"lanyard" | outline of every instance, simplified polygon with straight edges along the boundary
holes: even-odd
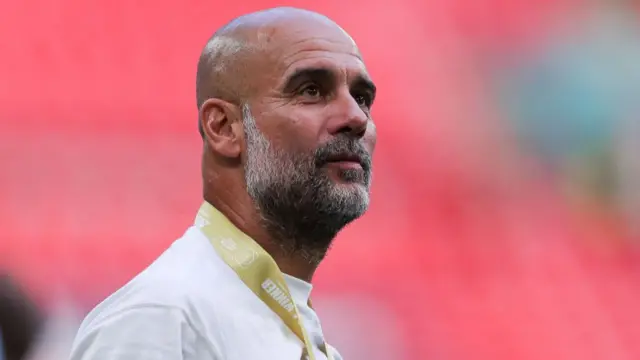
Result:
[[[309,360],[315,360],[313,349],[307,333],[304,328],[297,307],[294,302],[281,272],[274,260],[264,249],[230,222],[224,215],[207,202],[203,202],[197,215],[195,224],[207,237],[219,255],[237,274],[240,278],[271,310],[275,312],[298,338],[304,343],[306,354]],[[329,360],[334,359],[328,350],[328,346],[325,342],[323,351]]]

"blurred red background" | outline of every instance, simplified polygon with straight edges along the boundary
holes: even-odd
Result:
[[[314,2],[312,8],[336,20],[357,40],[380,93],[373,113],[379,132],[371,212],[342,233],[317,275],[315,301],[325,320],[327,336],[350,359],[640,359],[640,272],[638,243],[625,220],[603,204],[589,198],[574,201],[563,190],[564,179],[539,167],[535,156],[522,150],[511,126],[492,99],[484,66],[495,56],[526,53],[553,37],[560,24],[581,19],[582,1],[428,0]],[[54,317],[61,303],[72,303],[79,317],[145,267],[190,225],[201,200],[199,166],[201,145],[196,126],[195,71],[199,51],[213,31],[236,15],[285,3],[255,0],[233,3],[209,1],[33,1],[4,3],[0,12],[0,164],[0,265],[16,276]],[[286,3],[309,8],[304,1]]]

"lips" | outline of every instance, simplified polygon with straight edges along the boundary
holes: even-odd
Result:
[[[355,153],[340,153],[334,154],[328,156],[324,159],[323,164],[338,163],[347,164],[351,163],[352,164],[357,164],[366,171],[370,168],[370,164],[366,157],[361,156]]]
[[[339,136],[330,142],[320,147],[316,152],[316,166],[321,167],[327,165],[337,166],[341,168],[351,168],[353,169],[360,168],[368,173],[371,168],[371,157],[362,144],[345,136]]]
[[[355,154],[337,154],[335,155],[329,156],[326,160],[326,162],[349,162],[358,163],[363,166],[363,161],[361,157]]]

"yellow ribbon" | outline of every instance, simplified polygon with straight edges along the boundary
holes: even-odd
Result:
[[[313,348],[303,324],[297,307],[291,296],[281,271],[271,256],[259,245],[235,226],[219,211],[207,202],[203,202],[197,215],[195,224],[207,237],[219,255],[237,274],[240,278],[271,310],[275,312],[299,339],[303,342],[308,360],[315,360]],[[329,360],[334,360],[325,342],[323,351]]]

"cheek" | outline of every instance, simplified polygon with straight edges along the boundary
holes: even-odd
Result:
[[[290,116],[281,120],[274,126],[274,130],[270,137],[283,149],[291,151],[307,153],[311,151],[315,151],[322,133],[322,122],[318,120],[318,116],[303,116],[307,114],[293,114],[294,116]]]

